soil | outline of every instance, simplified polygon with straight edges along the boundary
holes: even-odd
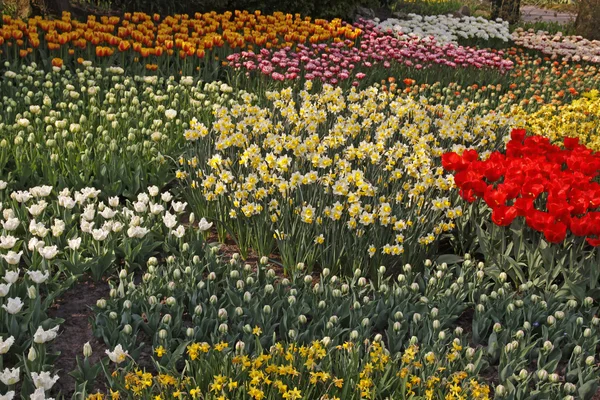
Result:
[[[76,357],[82,358],[83,345],[89,341],[94,352],[90,358],[90,363],[96,363],[103,357],[106,348],[102,342],[93,336],[89,317],[93,317],[93,312],[90,308],[98,299],[109,296],[109,287],[105,281],[95,282],[89,278],[74,284],[49,310],[50,318],[61,318],[65,320],[61,327],[61,334],[53,343],[52,351],[61,352],[54,369],[59,371],[60,378],[53,388],[56,392],[60,392],[67,398],[71,397],[75,388],[75,379],[68,374],[76,369]],[[103,386],[93,388],[103,390]]]

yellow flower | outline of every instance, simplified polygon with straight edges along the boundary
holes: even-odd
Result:
[[[287,400],[294,400],[302,398],[302,395],[300,390],[296,387],[293,388],[295,389],[290,390],[285,393],[284,393],[282,397]]]
[[[160,346],[156,348],[155,349],[154,351],[157,356],[157,357],[161,358],[166,352],[166,350],[162,347],[164,346]]]
[[[257,336],[261,335],[262,333],[262,331],[260,327],[256,326],[253,329],[252,333]]]

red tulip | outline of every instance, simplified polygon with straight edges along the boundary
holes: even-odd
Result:
[[[551,243],[559,243],[565,240],[567,229],[567,225],[561,222],[555,222],[557,223],[549,224],[543,232],[546,239]]]
[[[491,218],[494,223],[499,226],[509,226],[518,215],[516,208],[511,206],[498,206],[492,210],[492,214]]]

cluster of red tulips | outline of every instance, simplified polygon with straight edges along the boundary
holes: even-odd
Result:
[[[492,210],[491,220],[498,226],[508,226],[518,217],[524,217],[527,225],[532,229],[543,233],[549,243],[562,243],[569,232],[576,236],[584,237],[591,246],[600,246],[600,184],[598,180],[600,173],[600,153],[596,153],[582,145],[574,138],[564,138],[564,147],[552,144],[549,139],[541,136],[527,136],[524,129],[516,129],[511,132],[511,140],[506,144],[506,153],[494,152],[485,160],[480,160],[477,152],[473,150],[465,150],[462,155],[452,152],[442,155],[442,162],[444,169],[455,172],[454,179],[462,197],[469,202],[482,198]]]

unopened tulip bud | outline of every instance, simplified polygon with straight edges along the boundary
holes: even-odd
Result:
[[[362,307],[361,306],[360,302],[356,301],[353,304],[353,310],[358,310]]]
[[[562,311],[556,311],[554,315],[557,320],[561,320],[564,319],[565,315],[566,314]]]
[[[261,263],[259,264],[266,265],[268,262],[268,257],[264,256],[262,257],[261,257],[259,261]]]
[[[570,382],[565,382],[564,386],[563,386],[565,393],[572,394],[570,393],[575,393],[577,389],[576,385]]]
[[[455,336],[461,336],[463,333],[463,328],[461,327],[456,327],[454,332],[455,334]]]
[[[475,365],[471,363],[470,363],[466,365],[465,370],[467,373],[472,374],[475,372]]]
[[[523,325],[523,329],[527,330],[531,330],[531,325],[529,321],[525,321]]]
[[[591,337],[592,333],[591,329],[590,328],[586,328],[584,331],[584,334],[583,334],[585,338],[587,338]]]
[[[223,308],[222,308],[218,310],[218,318],[222,320],[224,320],[228,318],[228,314],[226,310]]]
[[[32,347],[30,347],[27,358],[28,358],[28,360],[32,362],[36,360],[37,358],[37,354],[36,350]]]
[[[32,300],[36,298],[37,296],[37,290],[35,286],[32,285],[28,287],[27,292],[28,298]]]
[[[221,323],[223,324],[220,324],[218,329],[220,333],[227,333],[228,331],[228,325],[225,323]]]
[[[189,338],[193,337],[195,334],[195,329],[190,327],[186,329],[186,336]]]
[[[540,381],[544,381],[548,379],[548,373],[546,370],[542,369],[540,370],[538,370],[536,374],[538,378]]]
[[[326,302],[322,300],[318,303],[318,308],[321,309],[327,308],[326,307]]]
[[[169,314],[165,314],[162,319],[162,322],[167,325],[172,321],[172,316]]]
[[[238,341],[235,346],[235,349],[238,354],[240,354],[244,352],[245,347],[245,343],[242,341]]]
[[[249,324],[245,324],[247,325],[244,325],[243,329],[246,334],[248,334],[252,333],[253,329]]]
[[[299,323],[302,324],[302,325],[307,323],[307,317],[304,315],[299,315],[298,320]]]
[[[129,335],[131,334],[133,330],[132,331],[132,326],[128,324],[127,324],[123,327],[122,331],[124,334]]]
[[[445,341],[446,335],[445,331],[440,331],[438,334],[438,339],[443,341],[444,339]]]
[[[115,320],[118,318],[118,314],[114,311],[109,313],[109,318]]]
[[[92,353],[92,348],[89,342],[89,341],[85,343],[83,347],[83,353],[84,357],[88,358],[91,357]]]
[[[271,314],[271,309],[270,305],[265,305],[263,308],[263,312],[266,316],[267,315]]]
[[[268,278],[272,279],[275,278],[276,274],[274,270],[273,269],[269,269],[266,274]]]
[[[498,280],[499,278],[500,283],[504,283],[507,279],[507,274],[505,272],[501,272],[499,275]]]
[[[291,329],[288,332],[288,337],[293,340],[296,338],[297,334],[297,332],[295,330]]]
[[[200,260],[200,257],[198,255],[194,255],[192,259],[193,264],[199,264]]]
[[[311,283],[313,279],[312,280],[312,276],[308,275],[307,274],[304,278],[304,282],[305,284],[309,284]]]
[[[211,297],[209,299],[209,303],[212,304],[216,304],[218,300],[218,299],[216,295],[211,295]]]
[[[470,347],[468,347],[465,352],[467,360],[471,361],[474,357],[476,352],[474,348]]]
[[[556,318],[553,316],[551,315],[547,317],[547,324],[551,326],[555,324],[556,322]]]
[[[175,298],[171,296],[166,299],[166,303],[168,306],[172,306],[176,305],[177,302]]]
[[[401,330],[401,324],[400,322],[396,322],[393,324],[393,328],[395,332],[397,332]]]
[[[545,352],[551,352],[554,348],[553,343],[549,341],[545,341],[543,345],[543,348]]]
[[[235,315],[238,316],[242,316],[244,313],[243,309],[240,307],[236,307],[234,311]]]
[[[502,385],[497,385],[495,389],[495,394],[499,397],[504,397],[506,394],[506,390],[504,386]]]
[[[128,274],[126,270],[124,269],[122,269],[119,273],[119,277],[120,279],[124,279],[127,278]]]
[[[362,273],[361,269],[355,269],[354,272],[354,277],[356,278],[360,277]]]
[[[117,297],[118,295],[118,294],[117,290],[113,288],[113,289],[110,290],[109,293],[110,298],[114,298],[113,299]]]
[[[519,377],[521,380],[525,380],[529,376],[529,372],[525,369],[521,369],[521,371],[519,373]]]
[[[593,365],[595,364],[595,360],[594,356],[588,356],[585,361],[585,363],[589,366]]]
[[[593,305],[594,301],[592,297],[586,297],[583,301],[583,305],[587,307],[589,307]]]
[[[359,336],[359,335],[358,331],[354,330],[352,331],[351,331],[350,335],[350,339],[353,340],[357,340]]]
[[[580,355],[581,354],[583,350],[581,346],[579,345],[578,345],[573,348],[573,354],[578,355]]]
[[[415,324],[419,322],[421,319],[421,315],[419,313],[415,313],[414,315],[413,313],[413,321]]]
[[[424,262],[425,267],[430,267],[432,265],[432,261],[430,259],[426,259]]]
[[[493,331],[497,333],[499,333],[502,329],[502,325],[498,322],[493,325]]]
[[[440,321],[438,320],[434,320],[432,324],[434,330],[438,330],[440,327]]]

